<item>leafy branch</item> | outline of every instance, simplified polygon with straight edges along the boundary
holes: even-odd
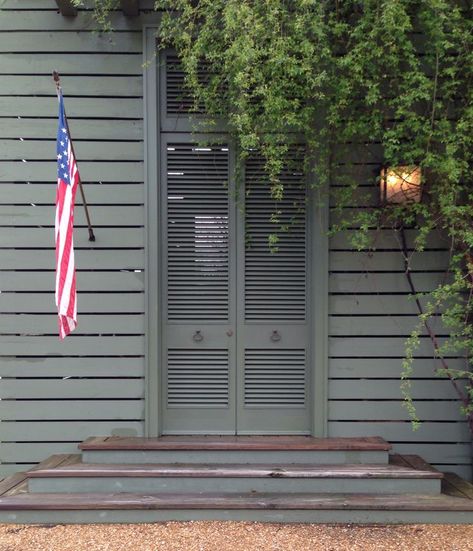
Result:
[[[428,307],[418,308],[420,324],[406,344],[403,391],[408,398],[410,377],[415,366],[414,353],[422,329],[426,329],[432,343],[433,354],[443,363],[439,372],[450,378],[459,393],[472,432],[473,383],[470,364],[473,357],[472,311],[473,275],[473,25],[471,5],[453,0],[240,0],[157,0],[154,7],[162,13],[158,35],[160,48],[174,48],[182,63],[187,87],[197,106],[205,108],[209,125],[223,115],[242,162],[255,149],[262,153],[274,199],[284,197],[285,190],[279,176],[288,152],[288,134],[301,136],[312,154],[305,167],[318,196],[331,194],[334,217],[331,232],[354,228],[352,243],[355,249],[368,248],[373,228],[400,226],[416,229],[415,251],[425,251],[432,235],[437,243],[439,232],[448,241],[451,253],[444,263],[449,279],[424,297]],[[421,166],[423,177],[423,198],[422,202],[385,207],[374,204],[371,191],[377,189],[380,164]],[[430,330],[429,319],[439,308],[449,337],[441,343]],[[455,370],[442,362],[453,354],[465,357],[465,368]],[[209,77],[204,83],[198,73],[205,65]],[[105,8],[110,10],[114,0],[106,0]],[[408,281],[413,295],[417,296],[412,280]],[[406,402],[415,419],[412,400]],[[99,8],[97,18],[108,14]]]

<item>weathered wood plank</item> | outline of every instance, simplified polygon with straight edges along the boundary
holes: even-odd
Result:
[[[3,496],[4,497],[26,493],[28,492],[28,481],[25,479],[20,483],[16,486],[6,492]],[[21,467],[24,470],[23,464]],[[3,465],[0,469],[3,470]]]
[[[124,75],[137,76],[142,74],[142,54],[114,54],[104,53],[78,54],[74,55],[74,63],[71,63],[71,53],[46,53],[42,54],[14,53],[3,53],[0,57],[0,74],[51,74],[51,68],[55,68],[60,75],[94,74],[101,75]],[[5,23],[3,15],[1,24]]]
[[[424,422],[417,431],[413,431],[411,423],[407,422],[343,422],[329,422],[328,425],[329,434],[335,437],[342,437],[354,434],[358,434],[362,436],[366,434],[380,434],[387,440],[393,443],[398,441],[407,442],[450,442],[453,446],[460,442],[468,443],[470,438],[467,426],[465,422]]]
[[[79,446],[83,450],[204,450],[260,450],[264,451],[277,450],[360,450],[390,450],[390,445],[380,437],[365,436],[360,438],[347,437],[341,438],[316,438],[308,436],[203,436],[199,435],[193,436],[189,435],[181,436],[174,435],[155,438],[94,437],[89,438]]]
[[[123,269],[127,270],[140,269],[144,269],[145,259],[143,249],[129,249],[119,255],[115,250],[101,249],[81,249],[75,248],[76,262],[76,266],[81,269]],[[27,249],[4,249],[0,251],[0,264],[3,269],[8,269],[12,270],[19,269],[50,269],[55,266],[55,252],[51,249],[42,249],[39,255]],[[106,243],[102,242],[100,246],[107,247]],[[0,305],[2,301],[2,297],[0,297]]]
[[[391,273],[387,272],[377,273],[334,273],[329,276],[329,290],[333,293],[369,293],[373,294],[384,293],[411,293],[411,289],[408,281],[404,273]],[[412,273],[412,279],[416,292],[428,292],[434,290],[438,285],[449,281],[443,270],[438,272],[418,273]]]
[[[401,374],[402,366],[401,367],[402,358],[383,358],[382,360],[373,358],[331,358],[329,361],[329,373],[332,378],[356,378],[360,379],[381,378],[399,378]],[[439,360],[433,359],[417,358],[414,362],[414,377],[431,379],[436,376],[436,370],[441,367]],[[453,369],[465,369],[465,360],[461,359],[448,359],[448,365]]]
[[[223,478],[227,477],[241,478],[320,478],[337,479],[341,478],[362,479],[380,478],[385,479],[433,479],[443,477],[439,472],[425,469],[421,470],[414,468],[395,465],[332,465],[275,464],[224,464],[220,465],[208,464],[158,464],[150,465],[96,464],[75,463],[62,466],[47,466],[36,469],[30,473],[30,478],[94,477],[135,477],[139,478],[154,477]]]
[[[0,496],[4,496],[10,491],[17,487],[24,482],[27,478],[26,472],[17,472],[17,473],[1,481],[0,482]]]
[[[1,11],[12,10],[25,10],[25,11],[33,9],[51,10],[57,13],[57,7],[55,4],[54,0],[2,0]]]
[[[0,205],[0,225],[7,226],[39,226],[54,227],[55,206],[52,204],[48,206],[39,205],[35,206],[29,205],[11,206]],[[89,210],[94,228],[98,228],[102,226],[144,226],[144,208],[140,206],[92,206]],[[76,208],[75,213],[74,222],[75,228],[82,226],[86,226],[86,220],[83,208]],[[96,239],[100,239],[100,231],[97,231]]]
[[[25,399],[56,399],[60,397],[64,399],[103,399],[108,398],[117,399],[121,398],[134,399],[142,399],[144,395],[144,383],[142,379],[108,379],[92,378],[86,379],[4,379],[0,389],[0,396],[2,400]],[[89,435],[91,430],[96,430],[100,432],[98,427],[94,428],[88,425]],[[82,438],[87,438],[87,433]]]
[[[85,188],[87,195],[87,202],[91,205],[96,204],[105,205],[109,204],[140,205],[144,203],[144,193],[143,184],[139,183],[135,184],[121,183],[105,183],[101,184],[90,184]],[[33,184],[19,183],[14,184],[10,183],[0,183],[0,204],[41,204],[50,205],[56,186],[49,183],[43,184],[37,183]],[[83,205],[79,195],[76,205],[80,208]]]
[[[465,464],[453,464],[455,465],[447,464],[442,464],[432,463],[432,466],[436,468],[445,474],[448,471],[453,473],[465,480],[471,479],[471,472],[472,468],[471,463]]]
[[[466,496],[453,485],[450,482],[448,476],[453,473],[445,473],[444,479],[442,481],[441,485],[441,489],[442,493],[447,495],[450,496],[460,498],[466,498]]]
[[[84,293],[78,292],[78,308],[79,314],[84,313],[94,314],[97,313],[140,313],[144,312],[144,293]],[[22,293],[21,298],[21,304],[19,304],[19,298],[18,294],[12,293],[0,293],[0,312],[17,314],[22,313],[52,313],[55,311],[54,298],[54,293]]]
[[[399,252],[395,251],[391,252],[378,252],[370,253],[354,251],[348,251],[344,252],[336,251],[332,251],[329,257],[329,267],[331,271],[358,271],[362,272],[379,271],[385,271],[390,272],[394,271],[403,272],[405,269],[403,255]],[[437,271],[441,271],[446,269],[448,265],[448,251],[425,251],[411,254],[409,258],[409,265],[411,270],[418,271],[432,270]]]
[[[9,469],[11,463],[26,463],[30,465],[34,463],[38,463],[46,457],[54,454],[73,453],[77,453],[77,443],[73,442],[37,442],[33,447],[30,442],[24,443],[10,443],[4,442],[0,448],[0,470]],[[23,465],[19,466],[15,464],[14,469],[17,471],[23,467]]]
[[[0,436],[3,442],[28,441],[40,442],[81,440],[87,437],[92,428],[105,434],[114,431],[117,433],[139,435],[143,434],[144,424],[142,421],[103,421],[96,420],[92,421],[41,421],[31,422],[27,421],[15,422],[2,422],[0,425]]]
[[[128,315],[107,315],[94,314],[90,315],[80,315],[80,323],[74,332],[75,335],[88,334],[137,334],[141,335],[144,334],[144,314]],[[0,317],[0,333],[4,334],[29,335],[54,334],[57,332],[57,315],[53,313],[42,315],[24,314],[16,315],[2,314]]]
[[[139,98],[108,98],[68,97],[66,107],[68,116],[72,117],[139,119],[143,117],[142,106],[142,100]],[[58,107],[57,97],[37,97],[15,96],[6,97],[0,96],[0,117],[10,116],[25,117],[31,117],[40,115],[44,117],[52,117],[57,115]]]
[[[403,399],[400,389],[401,380],[371,379],[362,379],[358,380],[352,379],[333,379],[329,381],[329,398],[333,400],[401,400]],[[458,397],[450,380],[437,378],[433,379],[411,380],[411,388],[410,390],[412,398],[418,400],[432,400],[436,399],[451,400],[456,400]],[[463,386],[461,381],[457,381],[460,387]]]
[[[358,317],[344,316],[331,316],[329,320],[329,336],[395,336],[399,335],[406,336],[410,335],[412,330],[418,325],[419,321],[418,317],[414,315],[412,316],[362,316]],[[439,315],[430,319],[429,325],[437,335],[444,335],[448,334],[448,329],[443,326]],[[421,328],[421,335],[427,335],[427,329]]]
[[[102,400],[68,400],[66,410],[63,401],[57,400],[0,401],[0,418],[4,421],[37,421],[56,420],[60,421],[81,420],[144,420],[144,400],[140,399],[130,400]]]
[[[33,11],[29,12],[23,10],[13,11],[5,10],[2,14],[2,29],[10,31],[40,31],[46,29],[50,31],[56,30],[61,31],[87,31],[100,30],[100,26],[94,19],[91,11],[80,11],[76,17],[72,18],[64,18],[55,10],[40,12]],[[158,23],[160,19],[159,13],[141,13],[137,18],[125,18],[121,12],[116,12],[111,15],[111,24],[115,31],[130,30],[141,30],[144,24]]]
[[[124,97],[141,97],[143,93],[142,76],[137,76],[133,77],[129,76],[124,77],[107,75],[85,76],[61,76],[61,81],[63,89],[68,96],[101,96]],[[54,91],[51,75],[2,75],[2,95],[41,95],[50,96]],[[73,138],[77,138],[76,133]]]
[[[402,249],[402,241],[400,232],[392,229],[380,229],[378,230],[368,230],[367,234],[370,244],[376,249]],[[331,250],[335,250],[339,249],[344,250],[353,249],[352,238],[360,234],[352,230],[347,230],[342,232],[338,232],[329,239],[329,245]],[[448,248],[450,244],[444,234],[440,231],[436,231],[429,235],[426,244],[426,248],[436,248],[440,246]],[[415,240],[419,233],[416,229],[406,229],[404,232],[406,238],[406,242],[409,249],[415,249]]]
[[[73,120],[69,117],[70,128],[74,139],[74,143],[81,139],[90,140],[143,140],[143,120],[108,120],[106,124],[101,120],[91,120],[79,119]],[[0,125],[0,137],[5,138],[18,138],[29,139],[49,137],[54,137],[57,129],[57,122],[56,118],[47,119],[15,118],[5,118]]]
[[[2,355],[53,355],[57,354],[72,355],[144,355],[145,351],[144,344],[144,336],[105,336],[101,335],[93,336],[81,336],[74,334],[74,337],[70,337],[64,342],[60,341],[57,337],[49,336],[27,336],[5,335],[0,335],[0,349]]]
[[[347,295],[331,295],[329,299],[329,311],[331,315],[357,316],[374,315],[417,315],[419,312],[415,301],[410,298],[409,294],[403,295],[369,295],[357,294]],[[424,297],[420,299],[423,309],[428,302],[428,299]]]
[[[125,162],[113,161],[115,162],[86,162],[80,162],[79,169],[83,183],[92,182],[143,182],[144,178],[143,169],[143,163],[135,161]],[[8,161],[0,163],[0,181],[5,183],[26,181],[35,182],[47,182],[53,180],[57,177],[57,166],[55,162],[41,161],[16,162]]]
[[[38,32],[31,31],[27,32],[21,31],[0,34],[0,52],[9,53],[25,52],[46,53],[66,52],[75,53],[109,52],[114,53],[142,53],[142,35],[140,31],[117,32],[112,35],[102,34],[92,31],[85,31],[67,32],[67,38],[63,32],[56,32],[45,29]]]
[[[404,357],[406,348],[406,337],[374,336],[360,337],[333,337],[329,338],[329,355],[332,357],[376,357],[380,358],[389,357]],[[435,349],[430,337],[426,335],[419,337],[419,345],[414,351],[414,357],[427,357],[435,355]],[[439,345],[445,344],[446,338],[438,337],[437,341]],[[457,352],[456,356],[462,355]]]
[[[31,248],[35,247],[46,248],[53,246],[54,232],[52,228],[38,227],[33,229],[29,228],[14,227],[0,233],[0,247],[17,248]],[[93,244],[97,247],[118,248],[144,248],[144,228],[102,228],[96,232],[96,240]],[[44,274],[34,274],[22,273],[12,276],[7,272],[0,273],[0,290],[10,290],[33,289],[30,284],[34,277],[39,279],[34,287],[35,290],[49,290],[49,286],[43,288],[41,283],[42,279],[49,284],[50,276],[43,278]],[[102,279],[107,278],[111,281],[111,291],[117,284],[120,288],[127,289],[126,280],[132,286],[136,286],[136,282],[140,276],[121,272],[115,272],[111,274],[97,272],[93,274],[83,273],[81,277],[83,284],[92,285],[92,281],[96,280],[100,286]],[[86,228],[78,228],[74,233],[74,245],[78,249],[92,246]],[[77,211],[83,208],[78,204]]]
[[[341,208],[331,207],[329,213],[329,223],[330,227],[338,227],[342,225],[348,229],[351,230],[360,228],[360,223],[364,223],[364,214],[371,213],[377,209],[377,206],[369,207],[360,207],[350,206],[352,207]],[[379,173],[370,179],[362,174],[356,178],[356,176],[352,179],[358,184],[362,186],[367,185],[373,185],[373,178],[379,177]],[[392,224],[386,224],[381,227],[387,230],[392,229]],[[377,226],[369,228],[376,231]],[[369,169],[369,166],[364,168]]]
[[[108,357],[104,356],[91,358],[87,357],[70,357],[66,358],[58,357],[40,357],[17,358],[13,357],[3,358],[0,364],[0,376],[7,377],[27,378],[40,376],[45,377],[125,377],[144,377],[145,368],[143,357]]]
[[[375,207],[379,205],[380,197],[379,187],[374,185],[363,185],[365,186],[360,186],[348,193],[348,188],[339,187],[337,188],[331,187],[331,194],[329,200],[329,206],[333,209],[339,208],[343,196],[343,204],[353,207],[357,206],[366,207]],[[370,161],[365,159],[366,163]],[[380,159],[380,164],[383,162]]]
[[[143,146],[142,142],[109,142],[103,141],[98,144],[93,141],[81,141],[75,140],[74,143],[77,161],[80,163],[83,161],[117,161],[130,160],[139,161],[143,159]],[[24,159],[29,160],[50,160],[55,157],[56,147],[55,141],[38,140],[0,139],[0,160],[5,160],[16,161]],[[8,184],[2,184],[1,190],[5,189],[2,185],[10,185]],[[52,133],[48,136],[52,137]],[[6,198],[3,197],[5,203]]]
[[[0,499],[0,510],[54,510],[151,509],[155,510],[162,509],[243,509],[258,510],[262,509],[281,510],[336,510],[340,509],[390,511],[473,511],[473,503],[469,500],[460,500],[452,497],[439,495],[399,495],[347,494],[338,495],[316,494],[294,494],[288,495],[259,493],[255,495],[249,494],[221,494],[215,493],[181,494],[156,494],[144,496],[137,494],[83,494],[79,496],[72,494],[27,494]]]
[[[393,443],[393,448],[397,453],[406,454],[419,454],[427,461],[431,464],[441,464],[452,465],[454,464],[471,466],[471,447],[469,443],[462,443],[460,442],[451,444],[447,443],[423,442],[414,442]],[[451,470],[449,467],[447,470]]]
[[[76,273],[79,284],[78,287],[80,291],[144,291],[144,271],[112,271],[94,272],[80,271]],[[0,272],[0,288],[3,292],[10,291],[28,291],[33,292],[54,290],[54,275],[50,272],[17,272],[13,271],[11,272]]]
[[[465,497],[473,501],[473,484],[461,478],[457,475],[453,473],[448,473],[446,478],[451,485],[460,493]]]
[[[403,456],[404,460],[408,463],[409,466],[415,470],[429,470],[432,472],[440,472],[419,456],[414,454],[407,454]]]
[[[353,401],[348,400],[332,401],[328,401],[328,417],[330,421],[410,421],[409,414],[404,406],[404,402],[400,400],[393,400],[380,402],[376,401],[359,400]],[[460,401],[443,402],[440,407],[439,401],[434,400],[416,400],[414,404],[419,419],[423,421],[464,421],[465,417],[460,411],[461,405]]]
[[[71,463],[76,463],[80,461],[80,454],[54,454],[35,466],[32,470],[40,469],[38,470],[47,469],[53,469],[59,466],[65,466]]]

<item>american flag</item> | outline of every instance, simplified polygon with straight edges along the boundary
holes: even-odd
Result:
[[[58,312],[59,336],[63,339],[77,326],[77,308],[76,285],[73,239],[73,226],[75,197],[79,180],[79,175],[68,130],[62,95],[59,91],[59,116],[57,138],[57,183],[55,229],[56,255],[56,290],[55,295]]]

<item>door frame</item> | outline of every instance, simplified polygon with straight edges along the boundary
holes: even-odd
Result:
[[[161,360],[161,259],[161,230],[157,214],[161,212],[160,190],[160,159],[158,153],[161,149],[160,136],[160,115],[159,92],[161,88],[159,67],[156,61],[156,35],[157,25],[144,25],[143,30],[143,98],[144,154],[145,268],[145,406],[145,427],[144,434],[149,437],[155,437],[161,435],[161,377],[162,373]],[[309,257],[311,263],[312,287],[309,295],[311,300],[312,336],[312,353],[308,367],[311,371],[312,427],[312,436],[327,436],[328,324],[328,206],[324,200],[320,203],[313,198],[310,204],[309,215],[309,225],[311,249]]]

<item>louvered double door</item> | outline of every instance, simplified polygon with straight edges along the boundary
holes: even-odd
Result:
[[[248,160],[245,169],[245,193],[235,192],[233,151],[226,145],[204,147],[170,136],[162,148],[162,298],[162,365],[161,369],[162,429],[164,434],[284,434],[311,433],[310,319],[308,308],[309,275],[307,258],[308,240],[305,187],[293,165],[281,174],[287,191],[283,200],[275,203],[265,182],[262,161],[256,157]],[[268,245],[269,234],[277,235],[272,251]]]

